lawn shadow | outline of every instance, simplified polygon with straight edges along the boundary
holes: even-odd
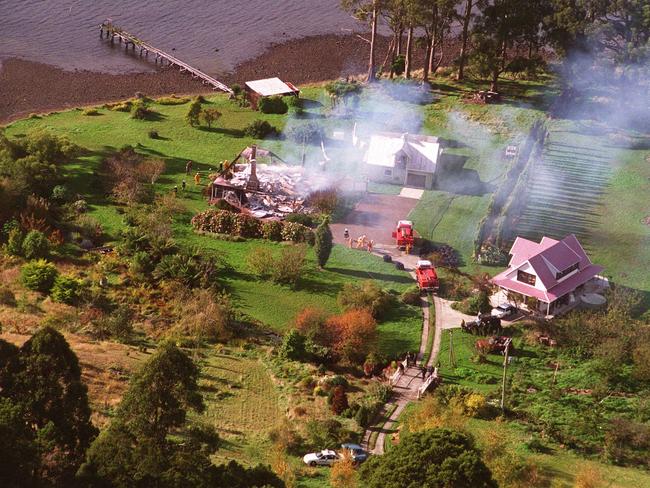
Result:
[[[244,131],[240,129],[233,129],[218,127],[208,127],[202,126],[198,128],[201,131],[205,132],[222,134],[236,138],[240,138],[244,137]]]
[[[332,268],[328,267],[327,270],[336,273],[362,279],[374,279],[389,282],[404,284],[412,284],[413,280],[411,277],[405,274],[403,276],[399,275],[392,275],[383,273],[379,273],[356,270],[341,268]]]

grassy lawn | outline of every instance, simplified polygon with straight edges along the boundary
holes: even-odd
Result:
[[[468,387],[486,393],[497,390],[501,380],[503,360],[503,356],[492,354],[488,355],[486,363],[476,363],[471,360],[475,353],[474,345],[476,341],[485,337],[468,334],[459,329],[453,329],[451,342],[449,330],[443,331],[440,353],[438,357],[441,366],[440,370],[444,383],[453,383]],[[450,341],[452,345],[455,362],[455,367],[450,362]]]
[[[264,365],[253,354],[249,357],[224,349],[220,351],[210,351],[202,365],[200,385],[206,406],[206,411],[195,419],[215,427],[223,443],[214,458],[219,462],[232,459],[251,464],[270,462],[270,442],[268,438],[268,432],[283,419],[286,407],[285,400],[281,397]]]
[[[612,488],[633,488],[650,486],[650,473],[639,469],[615,466],[594,460],[582,458],[557,445],[550,445],[546,452],[532,452],[526,448],[526,443],[531,437],[522,426],[515,423],[504,423],[500,425],[507,430],[509,441],[518,452],[530,460],[540,471],[542,476],[553,479],[552,486],[560,488],[574,488],[576,476],[582,469],[589,468],[596,470],[603,485]],[[466,426],[467,430],[480,439],[480,437],[494,428],[494,422],[477,419],[471,419]]]

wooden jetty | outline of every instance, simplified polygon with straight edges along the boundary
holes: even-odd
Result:
[[[116,26],[112,24],[112,21],[108,20],[100,24],[100,37],[109,39],[112,45],[116,38],[119,43],[124,43],[127,52],[130,46],[134,52],[139,48],[139,54],[148,57],[150,53],[155,55],[155,63],[160,62],[162,66],[166,62],[168,66],[175,66],[179,68],[181,72],[189,72],[193,78],[201,79],[203,84],[212,86],[214,90],[221,90],[230,94],[234,93],[228,86],[203,72],[193,67],[171,55],[157,48]]]

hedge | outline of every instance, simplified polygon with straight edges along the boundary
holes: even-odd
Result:
[[[199,231],[248,238],[262,238],[275,241],[307,242],[311,245],[314,241],[314,235],[311,229],[295,222],[263,221],[247,214],[238,214],[224,210],[209,209],[194,216],[191,221],[194,228]]]

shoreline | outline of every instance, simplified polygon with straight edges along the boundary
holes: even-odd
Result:
[[[17,58],[7,58],[2,61],[0,72],[0,90],[4,94],[0,101],[0,124],[6,124],[34,113],[39,114],[118,101],[133,97],[137,91],[152,97],[174,94],[181,95],[207,94],[213,91],[175,68],[161,68],[153,72],[114,74],[91,71],[67,71],[58,67]],[[233,72],[216,76],[219,80],[229,85],[257,79],[277,76],[298,85],[332,80],[342,77],[362,74],[367,71],[368,43],[355,34],[338,35],[328,34],[292,40],[269,46],[263,54],[238,64]],[[378,36],[376,64],[381,65],[386,57],[389,38]],[[415,70],[422,67],[424,53],[418,49],[415,60]]]

